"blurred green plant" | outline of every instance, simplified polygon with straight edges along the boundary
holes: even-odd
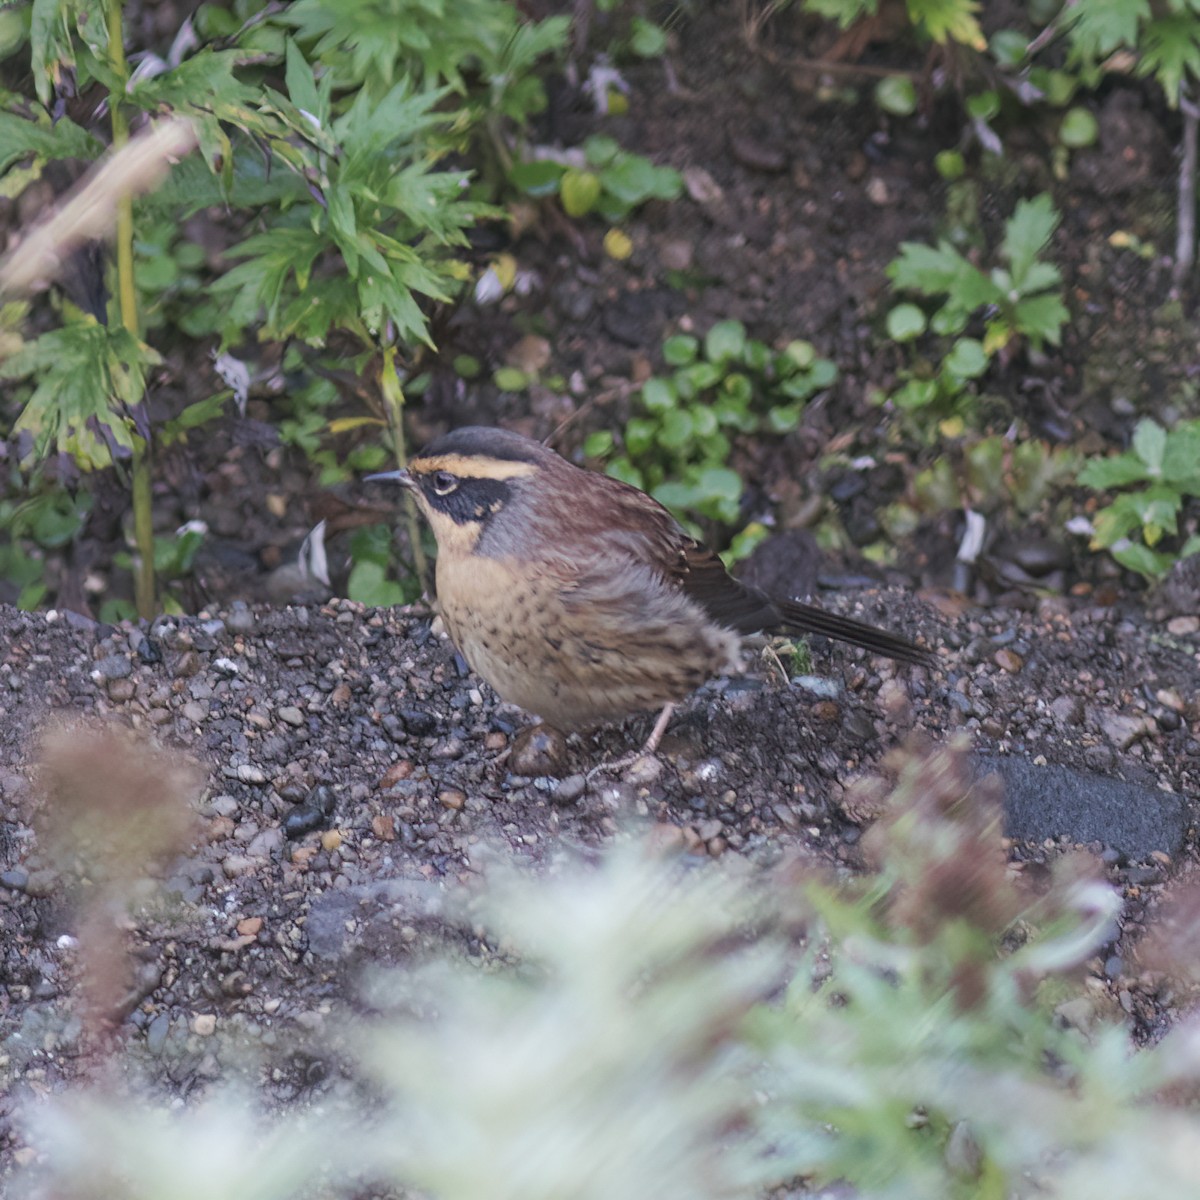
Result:
[[[888,311],[887,335],[898,343],[912,343],[932,332],[938,339],[933,357],[918,356],[905,371],[903,384],[888,395],[876,395],[876,402],[892,404],[928,434],[936,422],[944,435],[959,435],[973,417],[977,385],[997,361],[1008,362],[1027,344],[1036,352],[1047,342],[1056,346],[1069,314],[1061,299],[1061,272],[1042,257],[1060,218],[1047,194],[1018,202],[995,256],[1001,261],[986,274],[945,239],[936,246],[903,242],[900,255],[886,270],[897,290],[912,292],[941,304],[930,316],[916,303],[902,302]],[[966,334],[973,321],[981,337]]]
[[[33,94],[0,93],[0,190],[15,196],[57,159],[98,160],[103,142],[54,109],[65,80],[79,93],[96,84],[107,90],[115,149],[125,142],[130,123],[174,113],[194,124],[202,154],[179,162],[163,186],[134,205],[127,193],[118,200],[118,301],[107,314],[83,314],[67,304],[61,324],[27,340],[6,332],[2,377],[18,383],[0,417],[0,436],[31,435],[30,457],[68,453],[83,472],[128,465],[138,550],[138,611],[151,616],[155,605],[149,454],[156,438],[174,439],[219,413],[222,403],[204,399],[163,429],[152,429],[144,399],[148,369],[165,363],[138,332],[148,327],[162,343],[213,338],[223,352],[256,332],[260,340],[292,341],[320,353],[337,335],[369,362],[393,453],[403,459],[403,384],[423,346],[431,346],[427,308],[454,301],[470,271],[456,256],[470,226],[496,213],[472,194],[467,168],[439,169],[453,153],[499,163],[507,179],[523,125],[546,101],[534,67],[565,44],[567,18],[528,22],[509,0],[388,0],[384,5],[311,0],[278,7],[255,0],[203,5],[166,60],[147,54],[134,74],[125,67],[121,1],[47,0],[33,20],[9,29],[8,51],[28,54]],[[198,213],[223,209],[229,217],[203,247],[191,239],[185,222]],[[306,428],[296,439],[316,455],[321,440],[307,410],[293,422]]]
[[[71,542],[83,527],[92,506],[92,498],[86,493],[72,493],[42,481],[26,480],[14,465],[8,470],[4,488],[0,496],[0,580],[16,592],[7,599],[26,611],[36,609],[46,596],[48,588],[45,572],[44,551],[59,549]]]
[[[630,1200],[750,1200],[777,1188],[850,1188],[864,1200],[996,1200],[1033,1193],[1069,1200],[1190,1200],[1195,1195],[1200,1118],[1190,1100],[1200,1080],[1195,1025],[1183,1024],[1154,1047],[1135,1051],[1117,1003],[1080,978],[1113,933],[1121,901],[1090,865],[1065,856],[1034,889],[1009,867],[994,781],[977,780],[965,745],[892,755],[889,781],[864,777],[848,787],[843,806],[871,825],[862,843],[870,869],[851,878],[800,856],[764,873],[666,861],[630,844],[609,852],[598,868],[562,868],[536,879],[515,867],[491,872],[488,887],[450,893],[447,921],[474,931],[470,953],[445,949],[419,966],[379,971],[366,988],[376,1017],[342,1016],[364,1086],[322,1096],[320,1137],[314,1136],[311,1109],[281,1112],[217,1090],[168,1114],[166,1103],[123,1101],[100,1089],[26,1103],[15,1126],[39,1153],[15,1180],[44,1194],[287,1198],[317,1179],[325,1197],[413,1191],[447,1200]]]
[[[779,352],[748,336],[741,322],[730,320],[715,323],[702,340],[686,333],[670,337],[663,343],[662,354],[670,374],[653,377],[641,386],[641,414],[630,418],[622,433],[620,449],[611,431],[597,431],[584,442],[585,455],[605,462],[608,473],[647,491],[687,523],[700,517],[730,528],[740,523],[743,480],[729,464],[734,437],[755,434],[781,435],[796,430],[808,399],[834,383],[838,372],[833,362],[819,357],[810,342],[795,340]],[[733,551],[736,558],[754,547],[744,538]]]
[[[656,166],[642,156],[623,150],[612,137],[594,134],[585,141],[580,151],[567,151],[517,164],[512,168],[510,179],[518,189],[535,198],[558,196],[566,215],[578,218],[594,212],[608,222],[618,222],[639,206],[653,199],[670,201],[679,198],[683,189],[682,176],[672,168]]]
[[[1178,560],[1200,552],[1200,532],[1194,519],[1189,533],[1182,537],[1179,522],[1186,500],[1200,498],[1200,419],[1184,420],[1168,431],[1151,419],[1142,419],[1135,428],[1130,449],[1122,453],[1088,461],[1078,473],[1078,483],[1095,490],[1120,493],[1094,515],[1091,549],[1107,549],[1121,565],[1152,580],[1160,579]]]
[[[1023,517],[1037,512],[1049,499],[1074,481],[1081,455],[1069,447],[1056,446],[1022,435],[999,434],[982,437],[966,436],[959,445],[947,445],[930,465],[915,471],[905,497],[882,509],[879,519],[888,536],[887,540],[864,550],[869,558],[885,561],[897,542],[913,534],[923,518],[964,508],[985,514],[1015,512]]]

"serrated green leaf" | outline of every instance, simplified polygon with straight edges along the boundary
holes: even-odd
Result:
[[[1001,252],[1010,265],[1012,277],[1017,288],[1023,290],[1026,278],[1036,258],[1049,241],[1058,225],[1060,218],[1049,195],[1044,193],[1031,200],[1018,201],[1012,217],[1006,223]]]
[[[1195,11],[1159,14],[1146,25],[1141,34],[1140,44],[1141,56],[1137,66],[1138,75],[1153,75],[1163,89],[1172,106],[1177,105],[1185,84],[1200,79],[1200,22]]]
[[[48,118],[31,120],[6,112],[0,112],[0,172],[7,170],[13,163],[32,155],[43,160],[74,158],[91,160],[99,157],[103,150],[103,143],[65,116],[52,124]]]
[[[1020,333],[1029,338],[1035,347],[1039,348],[1043,340],[1055,345],[1059,344],[1062,328],[1069,319],[1069,313],[1062,301],[1056,294],[1042,294],[1019,301],[1014,310],[1015,324]]]
[[[1133,453],[1123,453],[1101,459],[1088,461],[1079,472],[1077,478],[1079,484],[1098,490],[1108,490],[1146,481],[1150,478],[1145,463]]]

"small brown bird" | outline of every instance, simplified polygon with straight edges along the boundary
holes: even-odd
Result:
[[[643,710],[663,708],[646,749],[655,750],[675,704],[710,678],[737,668],[742,637],[759,632],[818,633],[906,662],[928,665],[934,656],[900,636],[799,602],[774,598],[733,578],[715,553],[689,535],[660,503],[628,484],[575,466],[537,441],[498,428],[463,427],[431,442],[403,470],[367,477],[398,482],[413,493],[437,540],[437,602],[449,634],[472,668],[505,699],[563,729],[585,729]]]

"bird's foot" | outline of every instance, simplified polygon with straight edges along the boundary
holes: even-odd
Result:
[[[592,768],[584,777],[590,782],[596,775],[620,773],[642,760],[657,764],[656,753],[675,709],[675,704],[669,703],[662,709],[646,742],[641,748],[614,760],[603,762]],[[654,770],[653,775],[657,775],[658,771]]]

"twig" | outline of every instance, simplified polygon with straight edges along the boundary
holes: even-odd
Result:
[[[1183,116],[1183,143],[1179,171],[1177,209],[1177,236],[1172,281],[1174,289],[1179,289],[1195,261],[1195,223],[1198,126],[1200,122],[1200,109],[1186,92],[1181,90],[1180,109]]]

